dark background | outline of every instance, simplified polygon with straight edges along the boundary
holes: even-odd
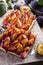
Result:
[[[43,65],[43,61],[39,61],[41,62],[37,62],[26,64],[21,64],[24,65]]]

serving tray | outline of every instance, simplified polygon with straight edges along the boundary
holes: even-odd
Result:
[[[33,46],[33,47],[30,52],[25,59],[19,58],[9,54],[5,53],[1,51],[0,52],[0,65],[11,65],[22,64],[34,62],[41,61],[43,61],[43,57],[39,55],[37,55],[36,50],[37,43],[38,44],[43,43],[43,34],[37,22],[38,21],[36,21],[31,31],[32,31],[32,33],[36,34],[36,38],[35,43]],[[1,21],[3,21],[2,20],[4,16],[1,18],[0,17],[0,21]],[[0,26],[3,24],[1,23],[3,22],[0,22]],[[9,13],[9,12],[8,11],[8,13]],[[2,61],[3,61],[3,62],[2,63]]]

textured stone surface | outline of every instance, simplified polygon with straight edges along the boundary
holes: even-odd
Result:
[[[30,55],[29,53],[25,59],[15,57],[15,56],[5,53],[0,51],[0,65],[12,65],[21,64],[33,62],[42,61],[43,59],[43,57],[40,56],[36,54],[36,48],[37,44],[42,43],[43,41],[43,33],[39,27],[37,23],[38,22],[36,22],[32,29],[32,33],[35,33],[37,37],[36,38],[35,44],[34,44],[32,49],[30,53]],[[1,20],[4,16],[1,18],[0,19],[0,27],[2,22],[1,21]]]
[[[24,59],[18,58],[12,55],[10,55],[1,51],[0,52],[0,65],[10,65],[23,64],[33,62],[42,61],[43,59],[43,57],[38,56],[40,55],[37,56],[36,51],[35,52],[37,44],[43,42],[43,33],[39,27],[37,23],[38,22],[36,22],[32,30],[32,32],[34,32],[37,36],[35,43],[32,49],[30,54],[28,54],[28,56]],[[2,23],[2,21],[4,19],[2,19],[4,16],[1,18],[0,19],[0,27]],[[20,1],[23,2],[23,0],[18,0],[20,3]]]

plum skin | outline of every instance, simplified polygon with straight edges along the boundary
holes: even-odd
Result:
[[[33,0],[24,0],[24,1],[27,5]]]
[[[20,3],[16,3],[18,4],[14,5],[14,9],[18,9],[19,11],[20,7],[21,6],[24,4]]]
[[[43,6],[40,10],[40,12],[43,12]]]
[[[31,8],[38,9],[39,5],[38,6],[38,1],[34,0],[31,5],[33,7]]]
[[[42,26],[43,26],[43,16],[38,16],[37,20],[39,25]]]

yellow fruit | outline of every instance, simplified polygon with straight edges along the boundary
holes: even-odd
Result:
[[[28,12],[29,11],[30,13],[30,8],[27,6],[20,6],[20,10],[23,12],[26,12],[24,11]]]
[[[43,42],[42,44],[38,44],[37,48],[35,49],[37,49],[37,53],[41,55],[43,55]]]

